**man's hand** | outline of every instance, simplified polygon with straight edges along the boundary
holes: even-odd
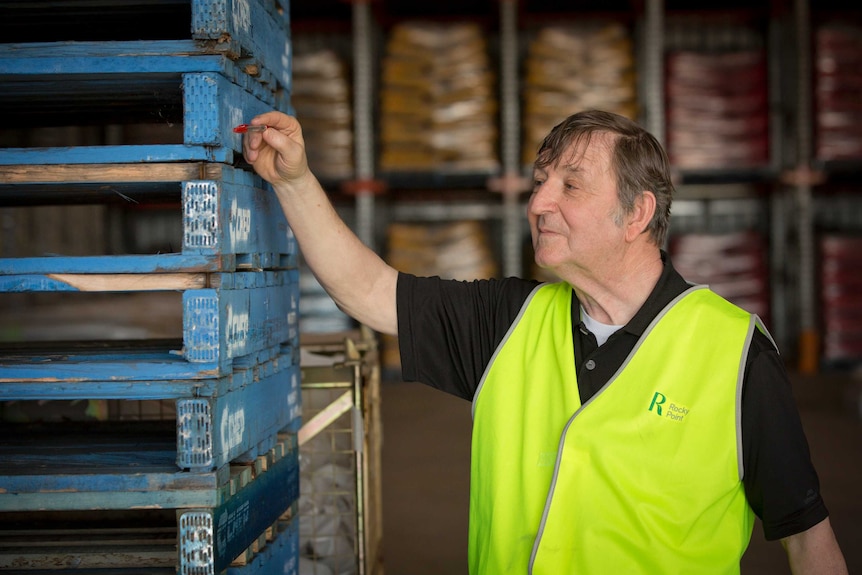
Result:
[[[365,246],[339,216],[319,182],[309,168],[300,124],[296,119],[280,112],[270,112],[252,118],[251,125],[268,125],[264,131],[246,132],[243,142],[243,155],[258,174],[272,185],[289,225],[293,231],[306,262],[320,283],[341,309],[361,323],[383,333],[397,334],[396,288],[398,272],[384,262],[376,252]]]
[[[248,132],[243,139],[243,156],[260,176],[275,186],[282,184],[292,185],[310,175],[305,150],[305,145],[300,124],[295,118],[280,112],[269,112],[252,118],[251,125],[265,125],[269,127],[262,132]]]

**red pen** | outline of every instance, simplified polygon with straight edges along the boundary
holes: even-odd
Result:
[[[269,127],[266,125],[256,125],[244,124],[240,124],[233,128],[234,133],[260,132],[264,131]]]

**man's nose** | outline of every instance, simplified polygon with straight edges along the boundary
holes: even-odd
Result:
[[[528,208],[532,213],[542,213],[547,211],[552,208],[553,203],[552,198],[553,194],[547,181],[535,186],[531,195]]]

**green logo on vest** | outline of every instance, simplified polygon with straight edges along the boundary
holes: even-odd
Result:
[[[659,392],[655,392],[650,403],[648,411],[655,411],[656,414],[661,417],[665,417],[674,421],[682,421],[689,412],[689,408],[672,403],[664,407],[667,411],[666,415],[663,412],[663,407],[667,400],[666,396]]]
[[[653,408],[655,408],[656,414],[660,416],[662,415],[662,406],[667,400],[663,394],[659,392],[655,392],[649,407],[649,411],[653,411]]]

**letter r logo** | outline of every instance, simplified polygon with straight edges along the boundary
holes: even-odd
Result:
[[[650,405],[649,411],[653,411],[654,406],[657,415],[662,416],[662,409],[661,405],[666,402],[666,398],[663,394],[659,392],[655,392]]]

